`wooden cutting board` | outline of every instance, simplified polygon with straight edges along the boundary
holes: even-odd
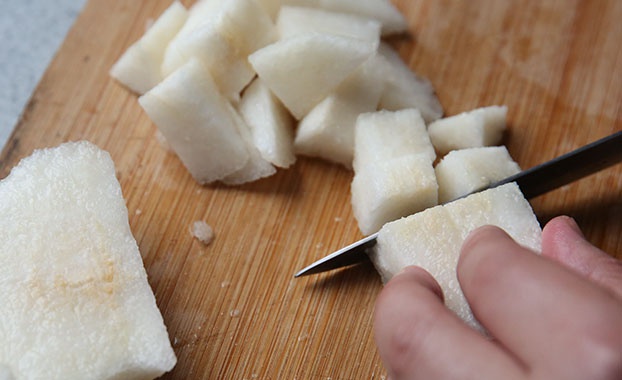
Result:
[[[301,158],[293,168],[279,171],[275,176],[242,187],[197,186],[176,157],[157,140],[155,127],[141,110],[134,95],[109,78],[107,71],[119,56],[169,4],[171,0],[90,0],[37,88],[0,159],[0,178],[35,148],[54,146],[67,140],[88,139],[112,154],[128,206],[130,221],[179,362],[166,379],[381,379],[386,375],[374,345],[372,327],[374,301],[382,285],[371,264],[295,280],[292,273],[307,264],[361,237],[350,210],[349,189],[352,173],[340,167],[317,160]],[[431,80],[448,115],[491,104],[506,104],[509,108],[508,150],[522,167],[527,168],[622,129],[622,1],[532,0],[499,1],[491,0],[404,0],[395,2],[408,18],[411,37],[392,41],[411,68]],[[559,213],[575,216],[590,240],[617,257],[622,257],[622,166],[617,166],[533,200],[532,204],[542,223]],[[196,220],[206,220],[216,231],[216,239],[206,248],[191,237],[189,227]]]

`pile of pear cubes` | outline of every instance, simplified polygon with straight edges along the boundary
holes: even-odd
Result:
[[[139,102],[194,178],[202,184],[220,181],[233,186],[275,174],[276,167],[287,168],[294,163],[297,155],[313,156],[341,164],[355,172],[352,188],[352,205],[361,231],[366,235],[376,232],[385,223],[452,199],[483,185],[488,181],[505,177],[520,170],[503,147],[453,152],[434,169],[437,152],[442,155],[454,150],[499,144],[505,125],[506,107],[493,106],[439,120],[443,111],[430,82],[416,75],[381,37],[408,31],[406,20],[389,0],[352,1],[348,0],[200,0],[189,9],[176,1],[158,18],[138,41],[132,45],[111,69],[111,75],[140,95]],[[477,169],[478,161],[499,163],[482,175]]]
[[[371,258],[385,281],[405,266],[418,263],[442,278],[448,266],[455,266],[460,245],[467,232],[483,224],[501,224],[516,240],[538,250],[540,228],[529,205],[514,184],[479,194],[473,210],[467,207],[458,212],[464,220],[452,218],[435,207],[518,172],[519,167],[500,143],[506,124],[506,106],[488,106],[442,119],[443,110],[429,81],[413,73],[383,37],[407,32],[407,22],[390,0],[200,0],[188,10],[175,1],[111,69],[111,75],[141,96],[138,101],[197,182],[203,184],[219,181],[233,186],[275,174],[276,167],[287,168],[295,162],[297,155],[318,157],[355,170],[351,187],[353,212],[362,233],[368,235],[394,223],[407,223],[405,216],[433,215],[417,223],[430,227],[439,217],[463,228],[451,240],[454,245],[431,243],[429,251],[453,251],[445,259],[425,253],[423,257],[400,251],[413,250],[411,239],[402,236],[420,228],[413,225],[387,237],[380,230],[379,243]],[[468,321],[473,319],[462,297],[454,272],[439,280],[445,291],[453,292],[448,306]],[[447,240],[446,224],[437,222],[437,231],[421,238]],[[515,213],[516,217],[501,218],[499,210]],[[399,246],[382,244],[384,240],[403,244]],[[478,219],[468,215],[485,215]]]

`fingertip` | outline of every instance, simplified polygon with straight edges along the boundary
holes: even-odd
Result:
[[[478,228],[470,232],[467,236],[462,245],[458,262],[458,275],[461,272],[471,272],[471,270],[478,267],[480,261],[491,253],[495,253],[495,257],[498,251],[499,244],[503,244],[509,241],[514,242],[512,238],[502,229],[496,226],[491,225],[487,225]]]
[[[421,267],[412,265],[405,267],[390,280],[384,288],[388,288],[405,286],[409,287],[420,286],[432,292],[443,301],[443,293],[441,287],[431,274]]]
[[[409,266],[394,276],[384,287],[377,299],[374,311],[374,336],[381,357],[390,374],[398,374],[411,373],[413,357],[418,355],[420,342],[425,334],[431,321],[435,319],[439,312],[445,312],[442,293],[440,286],[428,272],[418,266]]]

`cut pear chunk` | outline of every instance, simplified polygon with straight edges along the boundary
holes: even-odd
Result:
[[[172,41],[167,49],[162,67],[163,74],[167,76],[192,58],[196,58],[202,61],[209,70],[218,87],[227,98],[238,101],[240,92],[251,81],[255,74],[247,59],[251,53],[275,41],[277,37],[276,27],[267,13],[253,0],[243,0],[215,1],[208,0],[198,7],[196,12],[205,17],[200,21],[192,21],[188,30],[180,32],[179,36]]]
[[[272,20],[277,20],[279,12],[282,6],[283,0],[256,0],[258,4],[262,6],[267,13],[268,13]]]
[[[191,60],[151,90],[139,98],[140,104],[195,179],[202,184],[217,181],[247,166],[250,157],[246,144],[239,132],[232,106],[219,92],[209,73],[199,60]]]
[[[279,167],[286,168],[292,165],[296,159],[293,146],[294,134],[294,121],[292,117],[282,104],[263,82],[260,78],[256,78],[245,90],[238,108],[246,123],[250,128],[253,142],[265,160]]]
[[[528,201],[524,197],[516,183],[511,183],[470,195],[467,203],[460,200],[448,203],[444,206],[450,214],[458,227],[461,239],[465,240],[470,232],[477,228],[488,224],[495,225],[502,228],[520,244],[525,247],[537,252],[541,252],[541,229]]]
[[[436,154],[429,138],[425,124],[420,113],[417,109],[406,109],[398,111],[380,111],[361,114],[356,121],[355,140],[354,171],[361,171],[377,162],[412,154],[425,154],[431,163],[435,160]]]
[[[443,155],[453,150],[498,145],[501,141],[506,125],[507,106],[487,106],[438,120],[428,125],[428,130],[432,142],[439,154]]]
[[[468,324],[480,332],[484,330],[475,319],[460,287],[456,274],[456,269],[462,243],[470,232],[483,225],[495,225],[505,230],[514,240],[537,253],[541,251],[541,228],[528,202],[514,182],[496,188],[477,193],[442,206],[438,206],[384,225],[379,232],[376,246],[370,251],[370,257],[385,283],[407,266],[414,265],[420,266],[433,275],[443,290],[446,305]]]
[[[362,233],[368,235],[375,232],[385,223],[436,205],[438,201],[438,187],[433,166],[435,153],[427,135],[425,124],[418,110],[413,109],[398,111],[383,111],[361,114],[356,123],[354,151],[354,168],[355,174],[351,187],[352,195],[351,199],[355,218]]]
[[[244,183],[253,181],[273,175],[277,171],[273,165],[263,158],[261,154],[253,142],[253,138],[249,127],[245,122],[242,117],[229,103],[228,105],[231,109],[231,114],[236,124],[237,129],[245,143],[249,155],[249,159],[245,166],[233,173],[228,175],[221,179],[224,184],[231,185],[240,185]]]
[[[382,35],[385,36],[406,32],[408,28],[407,21],[398,9],[388,0],[283,0],[283,4],[287,5],[291,5],[322,8],[329,11],[347,13],[374,19],[378,20],[382,25]]]
[[[138,94],[144,94],[163,79],[161,68],[166,48],[170,42],[180,30],[188,18],[188,10],[178,1],[174,1],[160,16],[138,41],[131,45],[111,68],[110,75]]]
[[[364,171],[356,172],[351,185],[353,212],[361,232],[366,236],[376,232],[386,223],[428,208],[438,204],[437,184],[432,164],[428,157],[422,154],[413,154],[378,162],[367,167]]]
[[[87,142],[64,143],[56,148],[37,150],[29,157],[23,159],[0,184],[0,324],[0,333],[3,343],[0,347],[0,371],[6,378],[25,379],[153,379],[172,369],[176,361],[163,320],[150,287],[139,250],[128,223],[128,213],[112,160],[108,153]]]
[[[278,41],[261,49],[250,55],[249,60],[255,70],[265,83],[298,120],[302,119],[309,111],[327,96],[358,67],[375,53],[376,48],[374,44],[357,39],[342,36],[314,33],[309,33]]]
[[[279,38],[283,39],[306,33],[313,32],[338,35],[355,38],[370,42],[378,45],[380,40],[381,24],[376,20],[349,14],[333,12],[320,9],[305,7],[283,6],[280,10],[276,25],[279,33]]]
[[[436,175],[439,187],[439,203],[445,203],[487,186],[517,173],[521,170],[518,164],[513,160],[505,146],[491,147],[470,148],[451,151],[439,162],[435,168]]]
[[[329,161],[341,164],[350,169],[352,165],[354,153],[354,131],[357,118],[361,113],[375,111],[382,89],[383,82],[375,62],[378,57],[374,55],[364,63],[339,86],[334,93],[330,95],[308,113],[299,123],[294,143],[296,153],[303,155],[323,158]]]
[[[396,51],[389,45],[383,42],[379,46],[378,52],[385,59],[381,61],[384,72],[383,76],[386,80],[385,89],[380,100],[379,108],[389,110],[399,110],[407,108],[418,108],[427,124],[442,117],[443,113],[443,109],[436,95],[433,87],[429,80],[419,76],[411,70],[409,66],[404,62]]]

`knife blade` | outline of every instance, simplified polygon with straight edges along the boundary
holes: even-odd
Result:
[[[622,130],[546,162],[464,195],[463,197],[488,189],[512,182],[516,182],[526,199],[530,199],[597,172],[622,161]],[[375,245],[378,233],[374,233],[327,256],[313,263],[296,273],[294,277],[315,274],[359,263],[368,259],[367,250]]]

